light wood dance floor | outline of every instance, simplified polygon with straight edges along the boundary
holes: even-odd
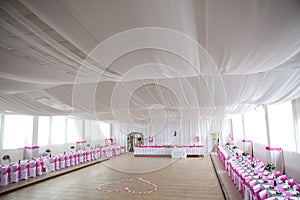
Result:
[[[125,154],[97,164],[41,182],[0,196],[1,200],[27,199],[30,200],[41,200],[64,199],[69,200],[118,199],[149,199],[153,200],[172,199],[204,199],[202,200],[211,199],[221,200],[225,198],[223,194],[211,161],[210,156],[197,158],[177,159],[179,160],[169,158],[135,157],[130,153]],[[97,190],[98,185],[109,182],[139,177],[152,183],[158,186],[158,190],[152,193],[146,194],[133,194],[124,190],[110,193],[110,192],[105,193]],[[118,183],[103,187],[108,190],[118,189],[127,187],[135,191],[148,191],[152,189],[152,186],[146,183],[138,181],[134,181],[127,183]]]

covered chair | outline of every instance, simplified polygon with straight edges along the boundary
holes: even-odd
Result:
[[[55,168],[56,162],[56,158],[51,157],[46,159],[45,160],[45,171],[48,172],[52,172],[56,170]]]
[[[20,167],[16,164],[11,165],[9,167],[10,169],[10,173],[8,179],[9,179],[9,183],[14,183],[12,182],[17,183],[19,180],[19,175]]]
[[[5,167],[1,167],[0,170],[0,185],[3,186],[7,186],[8,184],[8,177],[7,168]]]
[[[42,173],[43,167],[43,161],[41,160],[36,160],[36,176],[38,176],[42,175],[43,171]]]
[[[33,160],[29,162],[28,165],[28,178],[34,177],[32,178],[36,177],[36,161],[33,161]]]
[[[28,175],[29,163],[21,163],[20,166],[19,180],[23,180],[23,179],[27,180],[28,179]]]
[[[263,190],[259,192],[259,199],[261,200],[265,200],[268,196],[267,190]]]

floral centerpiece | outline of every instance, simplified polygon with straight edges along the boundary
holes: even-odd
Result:
[[[272,162],[268,163],[267,164],[264,169],[264,170],[271,171],[275,170],[275,167]]]
[[[246,152],[244,152],[243,151],[242,156],[248,156],[250,154]]]
[[[50,149],[46,149],[45,152],[46,156],[50,156],[51,158],[51,150]]]
[[[11,160],[10,155],[4,155],[2,159],[5,160],[10,160],[10,158]]]
[[[70,146],[71,153],[72,152],[74,152],[75,148],[76,147],[72,145],[73,146]]]
[[[47,153],[51,153],[51,150],[50,149],[46,149],[45,152]]]
[[[12,162],[11,161],[10,155],[6,154],[8,155],[4,155],[2,158],[2,159],[4,162],[4,164],[8,164]]]

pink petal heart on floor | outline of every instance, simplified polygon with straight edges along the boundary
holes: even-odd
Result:
[[[148,194],[153,192],[157,190],[159,188],[156,185],[147,180],[145,180],[141,178],[136,178],[134,179],[128,179],[116,181],[104,183],[97,187],[97,191],[98,189],[99,191],[109,193],[123,191],[123,190],[131,193],[138,194]],[[118,184],[123,183],[127,183],[135,180],[146,183],[152,186],[152,189],[148,191],[136,191],[131,189],[127,187],[116,189],[111,190],[103,189],[103,187],[110,185]]]

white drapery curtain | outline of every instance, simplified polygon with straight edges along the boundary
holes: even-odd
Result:
[[[3,109],[33,115],[75,115],[85,119],[113,120],[120,122],[129,118],[124,112],[124,101],[116,99],[112,94],[118,82],[122,82],[123,97],[128,97],[128,91],[138,85],[145,85],[149,80],[156,85],[149,88],[154,99],[142,95],[147,88],[134,94],[129,94],[136,117],[144,117],[151,106],[158,103],[169,109],[177,108],[179,101],[183,115],[199,120],[198,112],[212,116],[217,113],[205,108],[221,105],[230,114],[241,113],[251,105],[276,103],[294,99],[300,96],[299,42],[300,28],[299,24],[300,16],[298,1],[241,1],[231,0],[220,2],[208,0],[198,1],[146,1],[132,0],[124,2],[111,1],[105,4],[101,1],[91,1],[87,3],[79,1],[58,1],[54,4],[49,0],[41,1],[30,0],[17,2],[11,1],[2,1],[0,5],[3,12],[1,43],[3,47],[0,52],[1,59],[0,74],[0,104]],[[100,43],[116,37],[118,33],[143,27],[156,27],[163,33],[167,30],[185,37],[179,38],[155,33],[156,38],[148,31],[133,40],[122,40],[106,47],[102,55],[115,55],[125,44],[130,46],[137,40],[142,44],[152,38],[148,47],[155,48],[137,48],[120,55],[108,66],[104,66],[93,56],[88,57]],[[171,51],[162,51],[158,45],[168,41],[167,46],[179,47],[178,55]],[[174,102],[174,97],[158,84],[166,86],[178,99]],[[73,86],[75,82],[79,88],[79,94],[74,94]],[[23,16],[24,12],[35,17],[36,21]],[[116,108],[121,119],[115,119],[113,113]],[[122,13],[106,12],[111,9],[124,11]],[[196,49],[190,42],[191,40],[199,45]],[[223,80],[214,83],[211,79]],[[98,77],[102,72],[105,79]],[[9,19],[14,19],[16,23],[11,23]],[[88,96],[90,92],[95,102]],[[100,84],[94,87],[95,81]],[[112,99],[116,104],[111,106]],[[153,16],[153,9],[157,14]],[[45,30],[52,30],[50,34]],[[190,64],[186,57],[192,61]],[[24,10],[18,10],[22,6]],[[82,64],[84,69],[80,71]]]
[[[113,125],[113,129],[112,136],[116,140],[117,144],[123,145],[127,145],[127,135],[132,132],[139,132],[143,134],[144,138],[144,145],[204,145],[207,149],[206,145],[207,141],[207,135],[210,129],[211,121],[206,119],[201,120],[195,120],[173,121],[169,121],[163,122],[158,120],[150,126],[139,126],[127,123],[119,123]],[[148,141],[149,136],[153,137],[153,142]],[[196,138],[198,136],[199,140],[198,142]],[[211,145],[209,148],[211,149]]]

